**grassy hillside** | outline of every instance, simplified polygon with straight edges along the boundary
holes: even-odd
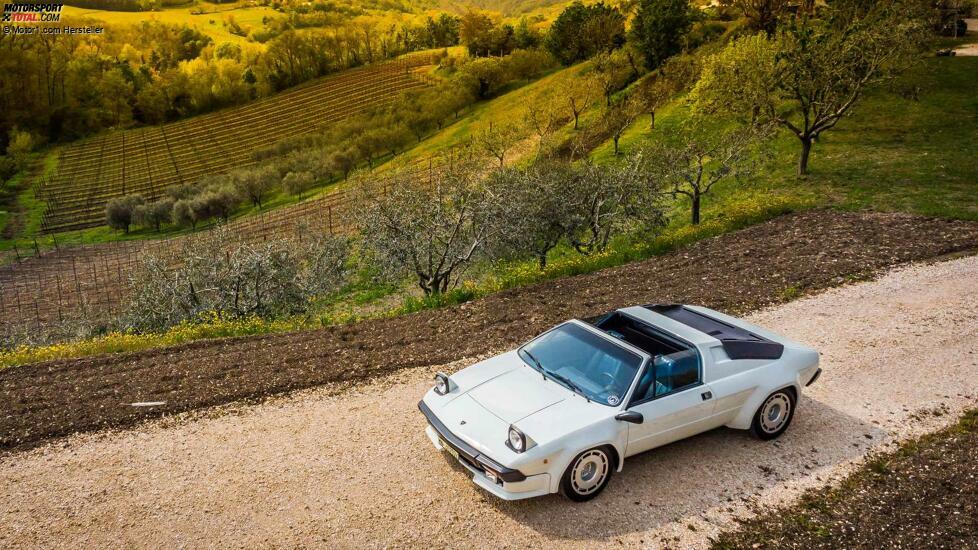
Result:
[[[773,143],[774,157],[754,179],[722,183],[705,199],[702,225],[690,226],[687,204],[678,200],[672,207],[669,224],[654,241],[634,236],[618,238],[606,252],[583,257],[563,246],[553,252],[546,270],[540,271],[533,261],[504,263],[475,270],[461,289],[439,299],[423,301],[400,289],[358,281],[341,293],[322,302],[315,314],[290,320],[226,322],[178,330],[181,339],[267,332],[277,332],[409,312],[488,294],[502,289],[573,274],[585,273],[655,255],[687,243],[755,224],[783,213],[819,207],[909,212],[935,216],[978,220],[978,136],[978,99],[973,92],[973,82],[978,70],[978,58],[928,58],[897,83],[871,92],[857,110],[816,145],[809,177],[795,176],[796,142],[784,134]],[[470,113],[402,156],[420,158],[469,138],[486,121],[519,116],[529,100],[552,93],[557,83],[587,68],[582,66],[557,71],[475,107]],[[656,131],[649,133],[647,116],[640,118],[620,143],[626,155],[647,140],[669,135],[686,114],[680,101],[659,112]],[[172,335],[108,336],[103,340],[56,348],[57,354],[96,353],[107,345],[136,350],[171,340]],[[611,145],[606,142],[591,153],[597,162],[614,162]],[[895,92],[922,85],[918,100]],[[587,116],[588,120],[600,116],[600,100]],[[48,350],[24,352],[31,357],[44,357]],[[524,158],[529,158],[536,149],[524,146]],[[806,289],[788,288],[783,291],[794,295]]]
[[[213,39],[215,43],[229,42],[242,43],[247,41],[247,37],[232,32],[227,23],[232,19],[244,29],[259,29],[263,27],[265,18],[282,17],[281,13],[268,6],[255,5],[250,2],[238,2],[222,4],[202,3],[176,7],[169,7],[150,12],[97,10],[65,6],[62,12],[69,18],[84,17],[104,22],[110,25],[129,25],[152,19],[165,23],[176,25],[186,25],[195,28]]]
[[[58,154],[58,170],[54,176],[41,182],[40,194],[47,202],[42,229],[49,232],[103,225],[105,204],[112,197],[140,192],[147,199],[160,196],[169,187],[198,180],[205,175],[219,174],[254,162],[251,154],[256,150],[291,136],[320,131],[325,124],[333,123],[394,99],[403,91],[424,86],[424,82],[413,75],[412,68],[429,62],[427,57],[413,56],[404,60],[350,71],[247,105],[155,127],[108,133],[62,148]]]
[[[978,220],[978,96],[974,92],[978,61],[977,57],[931,57],[924,60],[907,74],[883,88],[874,90],[833,130],[825,133],[814,148],[810,175],[800,178],[794,171],[800,143],[792,136],[783,132],[771,145],[775,155],[762,172],[748,182],[722,182],[705,200],[703,216],[705,223],[724,219],[748,203],[780,197],[791,203],[834,206],[839,208],[910,212],[919,214]],[[686,114],[683,106],[674,104],[658,114],[656,130],[648,130],[648,117],[641,117],[621,139],[621,149],[626,154],[648,140],[670,135]],[[610,141],[593,151],[592,158],[597,162],[614,161],[613,146]],[[675,206],[674,225],[685,225],[688,204],[682,201]],[[920,90],[917,99],[911,97],[910,90]]]

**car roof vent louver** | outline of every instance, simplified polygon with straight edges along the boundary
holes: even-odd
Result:
[[[768,339],[737,326],[722,321],[686,307],[680,304],[651,304],[643,307],[649,310],[683,324],[719,340],[728,356],[732,359],[778,359],[783,355],[784,345]]]

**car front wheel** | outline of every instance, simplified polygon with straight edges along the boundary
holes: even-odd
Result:
[[[793,416],[796,402],[795,393],[790,389],[781,389],[768,396],[754,415],[750,431],[756,437],[762,440],[770,440],[778,437],[788,428]]]
[[[587,450],[581,453],[574,458],[563,475],[561,482],[561,492],[573,501],[580,502],[587,501],[597,496],[606,486],[611,477],[614,467],[612,463],[612,456],[606,447],[600,447]]]

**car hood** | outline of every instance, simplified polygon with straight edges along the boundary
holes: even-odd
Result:
[[[469,397],[488,411],[506,422],[511,424],[569,398],[570,391],[551,381],[546,381],[540,373],[524,365],[520,365],[478,385],[467,393]]]
[[[509,425],[516,425],[539,444],[546,443],[589,424],[614,412],[611,408],[587,400],[552,380],[544,380],[541,374],[524,363],[514,350],[491,358],[451,375],[461,390],[447,401],[429,391],[429,405],[450,430],[476,448],[494,457],[502,458],[512,454],[504,444]]]

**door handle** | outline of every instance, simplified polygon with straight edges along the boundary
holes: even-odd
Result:
[[[705,401],[710,399],[713,397],[712,392],[708,391],[701,393],[702,400]]]

